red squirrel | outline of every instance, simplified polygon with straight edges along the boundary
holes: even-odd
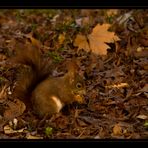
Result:
[[[14,93],[16,97],[21,99],[28,98],[31,100],[32,107],[33,109],[35,114],[36,114],[40,117],[42,117],[47,114],[50,115],[60,112],[61,109],[67,104],[69,104],[75,101],[80,102],[82,102],[83,94],[85,94],[85,85],[83,77],[79,75],[78,71],[78,67],[75,62],[70,61],[72,62],[67,63],[67,67],[68,71],[64,76],[56,77],[51,76],[51,64],[44,60],[41,53],[39,48],[31,44],[21,45],[23,44],[19,43],[18,42],[16,51],[16,55],[13,59],[12,57],[12,62],[19,63],[27,66],[26,70],[22,71],[18,77],[17,80],[16,85],[14,89]]]

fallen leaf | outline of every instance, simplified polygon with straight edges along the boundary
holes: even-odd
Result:
[[[88,44],[86,36],[79,34],[78,34],[75,39],[74,44],[74,46],[78,47],[78,50],[83,49],[88,52],[89,50],[90,52],[89,44]]]
[[[135,50],[137,50],[137,52],[141,52],[143,49],[143,47],[139,47]]]
[[[144,124],[145,127],[148,127],[148,122],[147,120]]]
[[[102,24],[104,25],[97,24],[93,29],[92,33],[88,35],[89,44],[86,37],[86,36],[79,34],[76,36],[74,43],[74,46],[78,47],[78,50],[83,49],[87,52],[91,50],[94,53],[98,55],[106,55],[107,53],[107,49],[110,48],[106,43],[112,43],[112,42],[120,40],[118,37],[119,36],[116,36],[114,32],[109,32],[108,30],[110,26],[110,24]]]
[[[12,129],[16,129],[16,128],[18,124],[18,120],[15,118],[11,121],[9,121],[9,125],[12,127],[14,128]]]
[[[60,16],[59,14],[58,14],[54,16],[50,21],[53,23],[55,23]]]
[[[19,116],[22,115],[26,108],[25,104],[21,101],[17,99],[16,99],[12,102],[13,101],[8,101],[7,104],[8,106],[4,113],[4,115],[3,115],[5,119],[9,119],[9,120]]]
[[[9,125],[5,125],[7,126],[4,126],[4,133],[7,134],[17,133],[21,133],[25,131],[24,130],[27,128],[23,128],[18,130],[13,130]]]
[[[76,19],[75,21],[78,26],[81,26],[82,24],[82,18],[78,18],[80,19]]]
[[[114,32],[109,32],[108,30],[110,26],[110,24],[105,24],[101,25],[100,24],[96,25],[93,29],[92,33],[89,35],[88,36],[89,41],[91,50],[92,50],[92,52],[98,55],[106,55],[107,53],[107,49],[110,48],[106,43],[109,43],[120,40],[118,37],[119,36],[116,36]]]
[[[12,93],[11,88],[10,90],[10,85],[8,88],[8,94],[11,95]]]
[[[77,25],[82,27],[83,26],[91,24],[90,23],[90,18],[88,17],[84,17],[80,18],[75,20],[75,21]]]
[[[148,116],[144,115],[138,115],[137,118],[145,120],[146,119],[148,119]]]
[[[127,24],[127,20],[131,17],[132,17],[133,10],[130,11],[120,16],[116,19],[119,25],[125,25],[126,22]]]
[[[121,84],[117,84],[105,86],[107,88],[122,88],[130,86],[126,83],[119,83]]]
[[[118,124],[116,124],[113,128],[113,134],[117,136],[120,135],[122,135],[122,129],[120,125]]]
[[[148,92],[148,84],[143,85],[145,86],[139,91],[142,92]]]
[[[46,127],[45,131],[45,135],[48,137],[50,137],[51,136],[53,132],[53,128],[51,127]]]
[[[118,14],[119,10],[117,9],[108,9],[110,10],[106,10],[108,11],[106,12],[108,16],[113,16],[117,14]]]
[[[15,132],[9,125],[5,125],[7,126],[4,126],[4,133],[7,134],[15,133]]]
[[[144,30],[143,28],[139,35],[138,38],[139,36],[139,41],[141,44],[143,46],[147,47],[148,45],[148,27],[146,26],[145,28],[144,26]]]
[[[39,136],[34,136],[30,134],[29,134],[25,137],[28,139],[43,139],[43,137]]]
[[[62,45],[65,39],[65,35],[64,34],[60,34],[58,38],[60,46],[61,45]]]
[[[0,103],[6,102],[5,101],[7,98],[7,85],[4,85],[1,90],[0,93]]]
[[[0,61],[6,60],[7,58],[4,54],[0,54]]]

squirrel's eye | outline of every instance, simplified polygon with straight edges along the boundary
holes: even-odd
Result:
[[[76,86],[78,88],[82,88],[82,84],[81,83],[77,83]]]

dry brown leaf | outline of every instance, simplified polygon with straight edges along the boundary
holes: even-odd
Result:
[[[0,54],[0,61],[6,60],[7,58],[4,54]]]
[[[147,47],[148,45],[148,26],[147,26],[145,27],[141,30],[139,37],[138,35],[139,38],[139,41],[142,46]]]
[[[148,84],[143,85],[145,86],[139,91],[144,92],[148,92]]]
[[[89,35],[88,36],[89,41],[91,50],[92,50],[92,52],[98,55],[106,55],[107,53],[107,49],[110,47],[105,43],[109,43],[120,40],[118,37],[119,36],[116,36],[114,32],[109,32],[108,30],[110,26],[110,24],[105,24],[101,25],[100,24],[96,25],[93,29],[92,33]]]
[[[113,134],[117,136],[122,135],[122,129],[120,125],[118,124],[116,124],[113,128]]]
[[[5,125],[4,128],[4,133],[6,134],[19,133],[25,132],[23,131],[27,128],[23,128],[18,130],[13,130],[9,125]]]
[[[117,84],[105,86],[105,88],[121,88],[128,87],[130,86],[126,83],[119,83],[121,84]]]
[[[5,85],[1,88],[0,93],[0,103],[2,103],[6,100],[7,96],[7,85]]]
[[[137,116],[137,118],[145,120],[148,119],[148,116],[141,114]]]
[[[75,20],[75,21],[77,25],[82,27],[83,26],[89,25],[90,23],[91,22],[89,17],[81,17],[83,18],[79,18]]]
[[[43,137],[39,136],[34,136],[30,134],[27,134],[26,138],[29,139],[43,139]]]
[[[112,16],[117,15],[119,10],[117,9],[108,9],[110,10],[106,10],[108,11],[106,12],[108,16]]]
[[[64,34],[60,34],[58,38],[59,44],[62,45],[65,39],[65,35]]]
[[[19,116],[22,115],[26,108],[25,104],[21,101],[17,99],[15,99],[14,102],[10,101],[7,102],[8,107],[5,111],[3,116],[4,116],[5,119],[9,119],[9,120]]]
[[[83,49],[88,52],[89,51],[90,51],[89,45],[85,36],[80,34],[78,34],[75,39],[74,44],[74,46],[78,47],[78,50]]]

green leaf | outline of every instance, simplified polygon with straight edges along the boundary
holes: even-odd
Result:
[[[45,131],[45,135],[48,137],[50,137],[51,136],[53,132],[53,128],[49,127],[46,127]]]
[[[145,121],[144,125],[147,129],[148,127],[148,121]]]

